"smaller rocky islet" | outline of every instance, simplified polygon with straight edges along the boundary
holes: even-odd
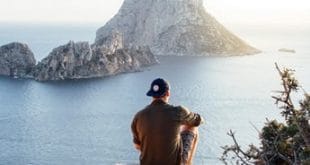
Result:
[[[0,75],[10,76],[15,77],[25,77],[31,73],[31,72],[34,68],[36,64],[36,61],[33,53],[27,45],[28,44],[17,43],[19,42],[14,42],[9,44],[0,47]]]

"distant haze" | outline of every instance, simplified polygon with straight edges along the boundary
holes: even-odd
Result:
[[[123,0],[0,0],[0,22],[17,22],[46,23],[86,23],[103,24],[111,18],[118,10],[123,2]],[[304,0],[224,0],[204,0],[204,4],[207,10],[221,22],[225,24],[267,24],[274,25],[278,24],[285,25],[287,24],[296,26],[305,25],[310,25],[310,1]]]

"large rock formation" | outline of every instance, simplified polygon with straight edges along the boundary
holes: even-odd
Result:
[[[125,0],[119,12],[104,26],[97,31],[96,42],[107,36],[113,31],[117,30],[123,35],[125,44],[128,45],[132,44],[137,45],[148,45],[154,54],[159,55],[241,55],[258,53],[258,50],[246,44],[246,43],[230,32],[210,15],[205,10],[203,6],[203,0]]]
[[[0,75],[3,75],[17,77],[26,77],[31,71],[35,65],[36,61],[32,52],[26,44],[25,44],[14,42],[0,47]]]
[[[113,32],[108,36],[99,40],[91,46],[86,42],[81,42],[75,43],[71,41],[67,44],[54,49],[50,54],[37,65],[33,72],[34,79],[41,81],[52,80],[75,79],[87,78],[102,77],[113,75],[125,72],[129,72],[138,71],[142,67],[151,65],[157,63],[155,57],[147,47],[123,47],[122,37],[118,32]]]

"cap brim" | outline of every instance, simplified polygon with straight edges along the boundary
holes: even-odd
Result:
[[[152,91],[148,91],[146,95],[150,97],[162,97],[164,94],[155,93]]]
[[[147,92],[146,95],[152,97],[153,96],[153,92],[151,90]]]

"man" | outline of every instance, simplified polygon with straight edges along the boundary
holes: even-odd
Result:
[[[136,114],[133,120],[131,127],[133,135],[133,140],[135,148],[141,152],[140,157],[140,165],[186,165],[191,164],[197,144],[198,138],[198,131],[197,127],[204,121],[199,115],[189,111],[185,108],[181,106],[173,106],[168,103],[170,95],[170,88],[168,82],[160,78],[153,81],[150,89],[147,93],[147,95],[153,98],[152,103]]]

